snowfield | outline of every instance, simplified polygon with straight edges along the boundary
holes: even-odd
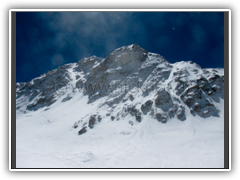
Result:
[[[46,111],[43,109],[25,114],[17,109],[17,131],[16,162],[17,168],[224,168],[224,125],[223,112],[221,112],[220,118],[213,117],[206,119],[192,116],[189,111],[187,120],[181,121],[175,118],[169,120],[166,124],[160,123],[154,119],[144,116],[142,122],[131,126],[127,120],[111,121],[110,117],[105,117],[101,122],[84,134],[78,135],[76,129],[71,128],[75,121],[92,111],[97,110],[97,107],[86,103],[88,98],[78,94],[73,100],[65,103],[55,103],[52,108]],[[224,101],[221,101],[219,109],[223,109]],[[132,117],[126,117],[131,119]]]

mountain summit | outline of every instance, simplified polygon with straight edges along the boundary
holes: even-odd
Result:
[[[53,135],[54,139],[63,132],[66,140],[65,134],[71,133],[70,137],[76,134],[78,138],[84,137],[89,138],[93,136],[94,132],[99,132],[99,138],[103,137],[106,138],[103,134],[108,134],[117,133],[117,129],[121,128],[120,134],[124,135],[128,135],[134,132],[140,132],[139,128],[144,125],[147,128],[153,127],[150,123],[155,123],[153,133],[157,133],[157,123],[167,127],[168,123],[172,124],[180,122],[187,122],[187,127],[192,123],[203,121],[207,119],[223,119],[224,87],[224,69],[217,68],[215,69],[211,68],[203,69],[198,65],[191,61],[182,61],[171,64],[162,56],[158,54],[149,52],[136,44],[133,44],[128,46],[124,46],[113,51],[108,57],[104,58],[93,56],[79,60],[77,63],[66,64],[56,69],[46,73],[28,82],[16,84],[16,97],[17,123],[21,119],[26,123],[39,124],[45,123],[47,130],[50,126],[55,128]],[[96,157],[91,153],[86,156],[92,160]],[[141,130],[141,132],[151,132],[149,131]],[[20,123],[18,128],[22,127]]]

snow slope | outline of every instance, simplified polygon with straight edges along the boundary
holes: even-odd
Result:
[[[16,135],[17,168],[224,168],[224,94],[223,83],[224,73],[223,69],[203,69],[195,63],[182,61],[171,65],[160,55],[148,52],[136,45],[131,45],[126,47],[118,48],[105,59],[94,56],[82,59],[77,63],[68,64],[56,69],[26,83],[17,83],[17,91],[16,98],[17,104]],[[78,88],[79,83],[95,83],[118,84],[114,91],[103,92],[99,90],[90,93]],[[133,85],[128,91],[122,91],[119,85],[127,83]],[[85,133],[78,133],[83,128],[87,129]],[[92,118],[101,116],[101,120],[96,120]],[[141,85],[139,87],[133,84],[137,82]],[[147,101],[152,103],[147,105]]]
[[[90,105],[86,106],[87,98],[76,98],[76,105],[71,104],[71,109],[67,108],[69,104],[63,106],[59,106],[55,109],[44,112],[32,112],[25,116],[19,113],[17,116],[17,167],[38,168],[50,167],[51,168],[59,168],[63,167],[68,168],[133,168],[223,168],[224,165],[223,156],[224,143],[223,138],[224,133],[223,120],[223,112],[221,112],[221,118],[215,118],[207,119],[191,117],[184,121],[180,121],[173,119],[165,124],[160,123],[155,120],[148,117],[144,118],[141,123],[135,126],[129,125],[127,121],[117,121],[113,123],[110,119],[105,119],[103,122],[87,133],[80,136],[76,134],[76,130],[70,128],[75,121],[98,107]]]

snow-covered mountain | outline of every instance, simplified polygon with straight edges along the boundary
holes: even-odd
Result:
[[[81,59],[76,63],[67,64],[60,67],[28,82],[16,84],[17,134],[17,167],[73,167],[86,168],[90,167],[109,168],[115,167],[119,168],[130,167],[180,168],[185,167],[192,168],[211,167],[216,168],[223,167],[223,138],[224,132],[223,128],[224,106],[224,69],[203,69],[193,61],[182,61],[171,64],[162,56],[143,49],[135,44],[116,49],[106,59],[93,56]]]

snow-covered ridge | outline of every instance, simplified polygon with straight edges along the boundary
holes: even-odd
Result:
[[[223,98],[224,88],[224,74],[223,69],[201,69],[201,67],[192,61],[183,61],[172,64],[168,63],[161,55],[149,52],[135,44],[122,47],[117,49],[106,58],[101,58],[94,56],[84,58],[78,62],[64,65],[54,70],[44,74],[26,83],[17,84],[17,99],[22,96],[25,96],[29,102],[27,106],[22,106],[21,109],[26,112],[44,107],[50,106],[63,97],[70,100],[73,92],[80,91],[89,98],[88,104],[100,99],[105,98],[104,104],[113,105],[118,104],[129,96],[150,96],[151,93],[156,98],[160,92],[156,92],[163,88],[161,91],[169,93],[173,102],[175,101],[182,105],[192,108],[192,103],[197,99],[193,96],[193,92],[185,93],[196,87],[194,92],[199,91],[200,96],[207,96],[205,99],[213,99],[219,103],[219,98]],[[213,110],[209,110],[209,115],[218,114]],[[137,93],[131,94],[131,89],[136,89]],[[126,90],[122,90],[123,86],[130,88]],[[114,90],[110,89],[112,85],[116,86]],[[192,98],[190,105],[186,102]],[[209,100],[206,103],[213,105]],[[88,87],[92,88],[91,94]],[[81,89],[85,87],[85,91]],[[201,110],[205,112],[206,110]]]

